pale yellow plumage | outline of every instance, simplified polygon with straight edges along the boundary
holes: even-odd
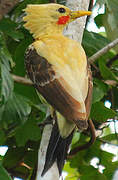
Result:
[[[85,106],[84,102],[87,95],[88,89],[87,84],[88,86],[87,75],[87,67],[86,56],[80,44],[77,42],[73,40],[67,38],[62,35],[49,36],[45,38],[38,40],[32,44],[34,45],[34,46],[37,51],[37,53],[44,57],[44,58],[48,59],[48,62],[53,65],[54,70],[57,72],[57,78],[62,77],[63,77],[66,82],[68,86],[68,88],[66,89],[70,95],[81,103],[81,109],[78,110],[81,112],[87,113],[86,112]],[[53,52],[52,50],[53,48]],[[62,50],[63,48],[63,52]]]
[[[58,4],[46,4],[44,5],[28,5],[25,11],[28,14],[22,19],[27,22],[25,25],[26,28],[30,30],[31,33],[33,33],[33,37],[36,38],[47,36],[49,34],[56,34],[61,33],[64,27],[65,26],[58,26],[58,24],[56,22],[59,15],[59,12],[54,10],[57,8],[58,10],[59,6]],[[66,7],[66,10],[69,14],[70,13],[70,9]],[[65,6],[62,5],[60,6],[65,8]]]

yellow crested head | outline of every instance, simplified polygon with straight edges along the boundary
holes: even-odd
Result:
[[[32,33],[35,39],[41,37],[41,36],[50,34],[55,33],[62,33],[63,30],[66,25],[70,22],[74,20],[79,17],[86,15],[90,15],[92,13],[89,11],[72,11],[68,8],[62,5],[56,4],[44,4],[40,5],[28,5],[26,9],[24,11],[26,12],[26,16],[22,19],[26,22],[24,26],[27,29]]]

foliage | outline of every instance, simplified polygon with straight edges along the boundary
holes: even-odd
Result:
[[[40,97],[36,92],[33,87],[14,82],[11,73],[21,76],[26,76],[24,65],[24,54],[27,47],[33,41],[31,36],[28,31],[24,29],[22,20],[23,14],[23,10],[27,4],[48,3],[48,0],[24,0],[19,3],[11,12],[0,21],[0,146],[7,146],[8,150],[5,156],[0,156],[0,179],[9,180],[16,176],[25,180],[34,179],[37,161],[37,153],[40,143],[42,128],[38,125],[45,119],[47,111],[47,105],[42,104]],[[94,145],[87,149],[80,152],[72,158],[67,160],[64,169],[68,174],[66,178],[68,180],[76,180],[80,178],[80,180],[100,180],[111,180],[115,171],[118,167],[118,161],[112,161],[115,155],[102,149],[104,144],[114,144],[116,147],[118,144],[116,131],[112,132],[109,126],[109,121],[116,123],[118,114],[117,112],[118,106],[118,89],[117,85],[118,81],[118,64],[117,47],[114,51],[110,51],[98,59],[96,61],[92,67],[94,88],[93,89],[93,93],[92,106],[90,116],[94,123],[97,130],[100,130],[102,135],[98,137]],[[110,1],[106,0],[99,0],[97,1],[100,5],[105,4],[105,13],[100,15],[96,16],[95,21],[99,29],[102,25],[106,30],[104,36],[99,33],[89,32],[85,29],[83,40],[83,45],[87,55],[89,57],[109,43],[109,42],[117,37],[118,14],[117,12],[118,8],[117,4],[118,4],[117,0]],[[73,138],[72,147],[73,148],[86,142],[90,139],[85,133],[81,133],[76,132]],[[90,163],[95,157],[98,158],[98,162],[95,167]],[[105,107],[105,102],[108,101],[111,103],[111,109]],[[101,173],[100,169],[101,165],[105,168]],[[60,0],[59,3],[65,3],[65,1]]]

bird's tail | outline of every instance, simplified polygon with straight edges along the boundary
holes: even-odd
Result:
[[[46,159],[44,167],[42,174],[42,176],[49,170],[55,161],[57,162],[57,166],[59,171],[60,176],[61,175],[64,164],[66,158],[70,143],[71,143],[73,135],[73,130],[71,133],[67,138],[62,138],[60,135],[57,123],[56,121],[55,124],[53,127],[51,135],[48,146],[46,155]]]

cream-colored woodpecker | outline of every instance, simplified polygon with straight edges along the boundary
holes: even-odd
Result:
[[[63,35],[63,30],[66,25],[72,21],[82,16],[91,14],[91,11],[72,11],[68,8],[62,5],[56,4],[46,4],[42,5],[28,5],[26,9],[25,8],[26,16],[22,19],[26,22],[24,26],[32,33],[35,41],[31,44],[26,52],[25,61],[27,72],[35,87],[46,100],[56,111],[57,119],[53,128],[47,151],[46,160],[44,168],[42,175],[50,168],[55,161],[57,161],[59,172],[61,174],[64,163],[70,143],[71,143],[73,131],[77,128],[82,131],[88,128],[88,119],[90,108],[90,102],[92,89],[91,76],[90,70],[88,67],[86,56],[84,51],[81,45],[76,41],[68,38]]]

